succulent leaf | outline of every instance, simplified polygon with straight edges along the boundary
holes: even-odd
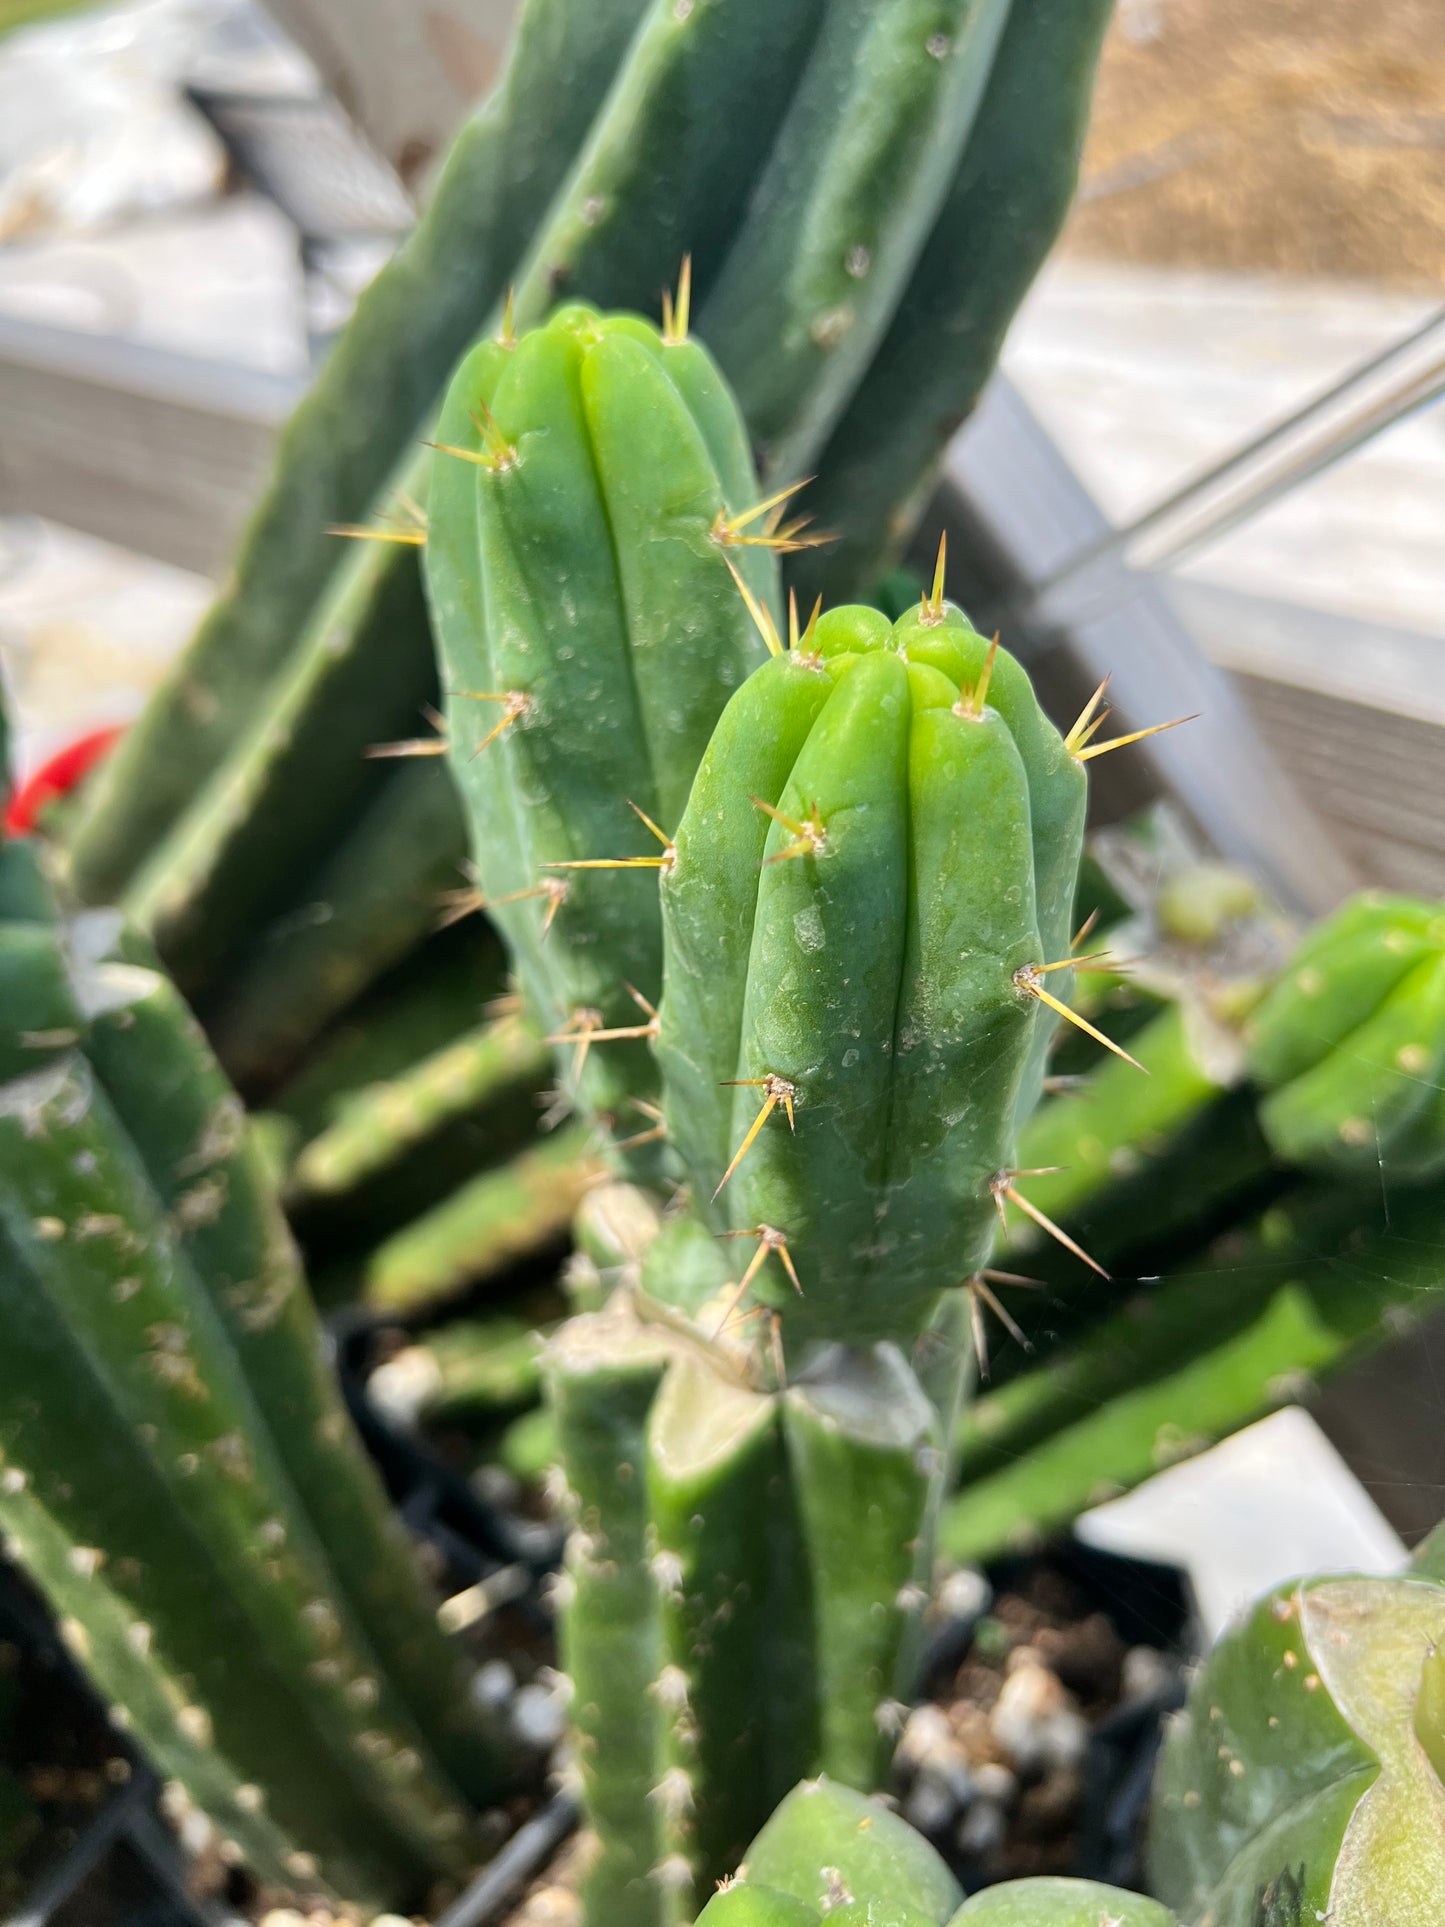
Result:
[[[1445,1790],[1418,1735],[1422,1724],[1435,1739],[1433,1687],[1421,1695],[1422,1672],[1445,1630],[1445,1588],[1419,1579],[1324,1578],[1279,1589],[1221,1639],[1192,1690],[1188,1710],[1168,1738],[1156,1785],[1150,1858],[1153,1884],[1165,1900],[1189,1918],[1209,1917],[1220,1927],[1252,1927],[1261,1919],[1337,1920],[1361,1927],[1388,1927],[1428,1918],[1445,1886]]]
[[[1061,1877],[1039,1877],[1001,1883],[969,1897],[948,1927],[1175,1927],[1175,1918],[1164,1906],[1139,1894],[1090,1881]]]

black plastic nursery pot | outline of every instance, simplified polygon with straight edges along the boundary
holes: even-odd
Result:
[[[1029,1874],[1070,1874],[1135,1889],[1143,1884],[1142,1835],[1152,1773],[1167,1718],[1183,1704],[1185,1670],[1199,1651],[1198,1627],[1187,1575],[1178,1567],[1110,1554],[1063,1535],[1039,1550],[991,1563],[973,1586],[971,1607],[936,1623],[923,1656],[915,1703],[950,1707],[965,1741],[983,1739],[984,1766],[973,1770],[981,1794],[996,1770],[1006,1682],[1021,1672],[1026,1707],[1030,1680],[1044,1687],[1042,1704],[1034,1696],[1037,1758],[1009,1762],[1016,1784],[1005,1834],[992,1838],[979,1809],[966,1805],[957,1823],[910,1797],[908,1744],[900,1744],[896,1784],[905,1812],[929,1834],[968,1890]],[[1053,1725],[1068,1736],[1067,1759],[1050,1758]],[[961,1590],[956,1581],[943,1583],[935,1611]],[[1017,1704],[1009,1713],[1015,1728],[1022,1717]]]
[[[5,1927],[221,1927],[237,1918],[224,1893],[224,1879],[204,1891],[197,1881],[222,1870],[200,1870],[164,1818],[165,1792],[147,1764],[110,1724],[106,1711],[65,1650],[42,1602],[17,1570],[0,1559],[0,1922]]]

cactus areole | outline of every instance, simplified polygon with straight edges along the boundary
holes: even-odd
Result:
[[[758,1295],[778,1309],[789,1337],[863,1344],[917,1334],[944,1288],[965,1282],[986,1260],[1001,1208],[1013,1193],[1016,1130],[1037,1097],[1051,1020],[1041,1005],[1062,1002],[1085,808],[1084,760],[1042,714],[1025,671],[942,598],[941,571],[932,596],[893,625],[871,607],[841,607],[815,619],[730,699],[702,762],[662,877],[666,972],[658,1041],[669,1131],[715,1231],[759,1239]]]

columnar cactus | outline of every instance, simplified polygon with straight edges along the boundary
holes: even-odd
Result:
[[[235,573],[191,641],[182,663],[96,784],[73,839],[71,858],[76,887],[87,901],[110,901],[129,880],[252,719],[338,560],[326,526],[360,521],[424,421],[453,365],[498,302],[605,95],[648,0],[529,0],[502,86],[458,135],[419,230],[378,275],[288,427],[276,472],[247,529]],[[367,396],[364,425],[357,422],[357,395]],[[566,62],[555,50],[565,36]]]
[[[1156,1273],[1308,1176],[1330,1175],[1393,1189],[1429,1181],[1445,1163],[1445,1105],[1438,1094],[1445,1057],[1445,919],[1435,903],[1372,891],[1357,895],[1283,956],[1277,935],[1253,930],[1242,967],[1206,953],[1161,965],[1146,956],[1137,989],[1165,999],[1157,1014],[1126,1035],[1130,1051],[1151,1074],[1143,1081],[1118,1062],[1105,1063],[1040,1107],[1020,1141],[1021,1163],[1043,1169],[1032,1187],[1032,1201],[1064,1225],[1110,1270]],[[1040,1270],[1055,1291],[1071,1289],[1034,1225],[1015,1225],[1003,1262]],[[1125,958],[1153,945],[1131,927],[1105,940]]]
[[[941,572],[932,594],[896,624],[863,607],[818,616],[783,649],[764,607],[754,609],[774,653],[724,709],[661,863],[665,984],[655,1040],[669,1141],[688,1175],[697,1215],[668,1219],[606,1311],[562,1328],[545,1364],[576,1516],[563,1621],[583,1789],[595,1838],[588,1924],[679,1921],[787,1785],[813,1771],[865,1790],[877,1784],[913,1615],[925,1592],[935,1503],[967,1353],[968,1295],[1016,1188],[1015,1133],[1038,1091],[1049,1027],[1072,962],[1069,931],[1083,824],[1085,737],[1062,738],[1040,712],[1024,672],[943,599]]]
[[[927,500],[947,443],[972,411],[997,361],[1006,329],[1060,229],[1074,192],[1100,46],[1112,11],[1111,0],[1017,0],[1010,6],[961,158],[887,329],[821,451],[807,456],[819,479],[808,497],[821,525],[838,535],[837,543],[793,558],[789,578],[809,601],[819,589],[834,597],[866,593],[907,539]]]
[[[82,802],[71,838],[73,875],[85,901],[124,897],[220,1041],[225,1064],[248,1090],[273,1085],[310,1034],[426,928],[427,899],[462,848],[461,823],[442,768],[400,772],[363,761],[368,745],[416,736],[418,710],[437,694],[417,571],[433,457],[418,449],[457,354],[500,321],[505,286],[515,286],[518,325],[535,325],[561,295],[609,305],[648,306],[685,253],[693,255],[703,332],[741,388],[750,431],[779,483],[813,472],[834,426],[820,481],[826,521],[847,528],[850,593],[868,586],[853,561],[863,534],[897,554],[943,431],[970,408],[1069,197],[1105,0],[887,0],[526,0],[512,57],[494,99],[461,133],[415,234],[371,287],[284,438],[280,462],[221,594],[175,672]]]
[[[271,544],[203,647],[204,673],[179,677],[168,693],[166,728],[192,755],[198,733],[186,706],[211,713],[215,690],[235,687],[219,660],[232,622],[265,624],[256,653],[267,662],[259,694],[249,664],[239,672],[243,724],[192,806],[148,849],[125,887],[125,907],[154,935],[169,967],[188,993],[208,984],[265,914],[285,909],[285,884],[328,858],[382,773],[363,760],[367,745],[413,733],[417,709],[435,695],[435,672],[419,571],[417,507],[430,504],[431,452],[417,446],[445,374],[419,399],[408,381],[409,418],[388,417],[384,436],[392,452],[358,542],[327,541],[331,497],[295,543],[297,563],[282,584]],[[531,231],[522,254],[508,258],[518,327],[535,326],[572,287],[599,303],[650,304],[690,249],[702,293],[733,237],[768,147],[755,130],[769,127],[791,94],[817,24],[821,0],[711,0],[679,9],[672,0],[651,0],[596,112],[575,164],[558,183],[564,143],[538,157],[529,128],[520,136],[530,169],[517,195]],[[531,84],[556,94],[570,133],[576,127],[572,43],[579,28],[589,57],[603,56],[588,6],[542,7],[543,23],[523,37]],[[346,440],[356,432],[356,393],[366,385],[348,362],[349,383],[308,426]],[[448,213],[460,241],[441,218],[427,232],[444,280],[455,248],[467,248],[465,211],[449,200]],[[502,285],[473,308],[470,328],[452,340],[449,358],[502,323]],[[120,774],[106,785],[103,817],[87,819],[80,845],[109,844]],[[129,757],[130,783],[146,803],[163,779],[149,772],[167,759],[153,748],[142,772]],[[601,77],[588,59],[576,72],[589,88]],[[547,78],[530,64],[543,47]],[[291,645],[277,662],[276,634]],[[214,722],[204,735],[232,735]],[[615,24],[621,6],[600,10]]]
[[[1165,1743],[1153,1799],[1150,1869],[1153,1888],[1187,1918],[1229,1927],[1328,1920],[1352,1927],[1400,1927],[1436,1916],[1445,1886],[1445,1725],[1442,1721],[1441,1642],[1445,1634],[1445,1587],[1421,1577],[1323,1577],[1281,1587],[1223,1636],[1193,1686],[1187,1710]]]
[[[479,895],[510,943],[528,1003],[557,1043],[563,1082],[625,1137],[647,1135],[657,1080],[645,1042],[662,975],[656,875],[716,718],[764,650],[732,581],[733,567],[764,601],[776,600],[776,567],[763,514],[750,518],[755,488],[745,429],[706,351],[688,337],[681,299],[672,328],[661,334],[645,322],[569,306],[519,342],[507,335],[484,343],[461,365],[443,414],[425,563],[446,683],[454,771],[469,814]]]
[[[686,1921],[708,1887],[734,1864],[754,1827],[800,1773],[825,1769],[851,1784],[875,1785],[887,1760],[892,1709],[909,1622],[922,1600],[927,1502],[942,1459],[940,1421],[895,1347],[838,1353],[788,1390],[767,1390],[747,1349],[706,1338],[726,1309],[717,1301],[697,1326],[645,1310],[641,1317],[624,1302],[564,1326],[545,1361],[577,1525],[568,1548],[562,1629],[564,1662],[573,1682],[577,1761],[594,1837],[585,1887],[589,1927],[640,1927]]]
[[[1445,1165],[1445,1107],[1440,1098],[1445,1059],[1445,914],[1439,905],[1370,891],[1355,898],[1308,935],[1283,978],[1252,1016],[1248,1068],[1266,1094],[1260,1108],[1261,1125],[1277,1153],[1295,1164],[1355,1172],[1384,1168],[1400,1178],[1429,1177]]]
[[[404,1541],[339,1403],[285,1225],[249,1144],[241,1109],[172,988],[152,970],[109,959],[115,921],[102,914],[74,925],[5,925],[0,942],[17,993],[5,1003],[6,1051],[31,1067],[0,1086],[0,1529],[62,1616],[62,1629],[115,1711],[214,1826],[224,1853],[248,1860],[269,1884],[375,1901],[406,1901],[439,1874],[464,1872],[473,1852],[467,1803],[499,1788],[503,1762],[468,1706],[465,1671],[442,1637]],[[51,1008],[57,980],[68,990],[69,1012]]]
[[[764,473],[790,479],[807,472],[871,357],[942,204],[977,116],[1007,12],[1006,0],[833,0],[757,187],[749,214],[702,315],[703,332],[732,381],[763,454]]]
[[[1037,1096],[1054,1007],[1066,996],[1073,894],[1084,823],[1084,767],[1039,709],[1024,671],[936,595],[895,624],[866,607],[831,610],[751,678],[725,710],[701,767],[661,882],[667,965],[657,1047],[671,1137],[716,1230],[755,1235],[778,1271],[768,1296],[791,1334],[860,1343],[916,1335],[944,1290],[985,1265],[1014,1175],[1016,1129]]]

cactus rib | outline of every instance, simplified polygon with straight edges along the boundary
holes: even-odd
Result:
[[[667,971],[657,1047],[672,1138],[718,1228],[783,1235],[799,1289],[778,1281],[765,1293],[789,1330],[855,1343],[918,1334],[943,1290],[983,1265],[992,1242],[996,1197],[1012,1189],[1017,1124],[1031,1107],[1042,1070],[1041,1017],[1029,992],[1044,968],[1063,967],[1082,828],[1084,773],[1038,710],[1024,672],[941,599],[892,626],[874,610],[842,608],[823,617],[805,646],[769,661],[727,706],[700,768],[662,885]]]
[[[495,1170],[485,1171],[419,1218],[390,1236],[365,1258],[359,1281],[359,1297],[371,1309],[393,1315],[427,1309],[464,1287],[499,1275],[517,1260],[564,1240],[577,1203],[604,1170],[592,1147],[592,1134],[585,1126],[565,1127]]]
[[[181,1509],[259,1631],[278,1673],[310,1692],[357,1784],[373,1784],[419,1852],[462,1866],[465,1820],[342,1595],[210,1305],[190,1284],[187,1265],[148,1191],[138,1160],[84,1061],[71,1058],[0,1092],[0,1142],[4,1148],[0,1206],[6,1226],[126,1421],[144,1438],[172,1505]],[[255,1559],[279,1521],[285,1542],[271,1562]]]

